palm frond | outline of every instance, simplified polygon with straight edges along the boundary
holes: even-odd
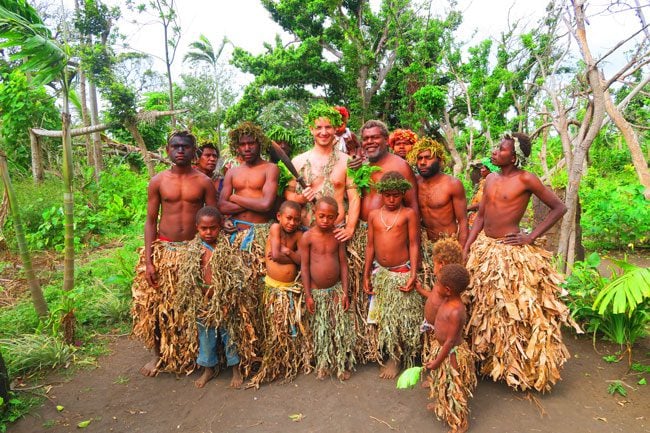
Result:
[[[51,38],[51,34],[34,9],[22,0],[0,0],[0,48],[16,47],[21,50],[9,57],[11,61],[21,61],[19,68],[32,74],[34,84],[45,84],[61,77],[67,62],[68,57],[65,51]]]
[[[621,262],[614,262],[626,272],[615,278],[604,287],[594,301],[593,308],[598,310],[599,315],[603,315],[611,304],[613,313],[618,314],[627,313],[630,317],[639,304],[650,298],[650,268],[644,268],[633,265],[627,262]]]

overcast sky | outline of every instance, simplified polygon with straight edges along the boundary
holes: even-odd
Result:
[[[189,43],[197,40],[200,34],[205,34],[217,47],[225,35],[236,45],[256,54],[264,51],[263,42],[272,42],[277,34],[281,34],[286,42],[291,39],[273,20],[258,0],[177,0],[182,35],[176,60],[172,68],[174,76],[187,71],[189,67],[181,62]],[[490,36],[497,37],[506,27],[507,23],[520,20],[523,28],[528,24],[533,25],[543,14],[548,0],[458,0],[458,8],[464,15],[459,34],[464,40],[478,41]],[[162,26],[149,17],[131,13],[122,7],[123,18],[119,24],[120,31],[127,36],[127,41],[132,48],[163,58]],[[638,20],[631,14],[603,14],[590,18],[590,25],[587,31],[589,41],[596,56],[605,52],[614,45],[633,28],[639,28]],[[603,11],[610,2],[605,0],[597,0],[590,3],[588,11],[590,15]],[[449,3],[444,0],[432,0],[432,9],[443,15]],[[107,4],[118,4],[122,6],[125,2],[116,0],[105,0]],[[164,64],[160,59],[156,64],[157,69],[164,72]],[[128,24],[126,20],[138,20],[138,25]],[[242,84],[248,79],[241,76],[238,81]],[[66,4],[73,5],[73,0],[62,0]],[[646,8],[646,13],[650,20],[650,8]],[[620,57],[613,62],[623,62],[624,58]],[[378,0],[371,0],[371,4],[378,4]],[[230,57],[230,49],[224,57]],[[145,0],[134,0],[138,3]]]

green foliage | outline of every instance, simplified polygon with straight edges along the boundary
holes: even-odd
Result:
[[[19,395],[11,392],[9,400],[0,412],[0,433],[6,433],[9,424],[18,420],[30,412],[31,409],[39,405],[43,399],[23,394]],[[1,402],[2,398],[0,398],[0,406]]]
[[[367,163],[363,163],[359,168],[355,169],[347,168],[347,176],[351,178],[361,193],[362,192],[367,191],[371,185],[371,174],[382,169],[377,166],[371,166]]]
[[[610,308],[614,314],[626,314],[631,317],[639,306],[650,299],[650,268],[644,268],[633,265],[625,261],[610,259],[625,272],[621,275],[616,275],[601,291],[596,298],[594,302],[593,308],[598,309],[598,313],[602,315]]]
[[[0,345],[5,356],[9,373],[12,377],[21,376],[41,370],[52,369],[63,366],[71,362],[75,349],[52,336],[44,334],[27,334],[10,339],[4,339],[0,340]]]
[[[0,134],[3,138],[1,150],[4,150],[14,167],[18,167],[25,172],[29,170],[31,159],[30,142],[28,128],[37,127],[48,129],[56,129],[56,125],[60,123],[60,118],[54,104],[54,99],[48,95],[43,86],[30,85],[24,73],[18,68],[9,73],[0,74]]]
[[[282,161],[278,161],[277,165],[279,169],[278,190],[278,196],[282,197],[285,189],[290,181],[294,179],[293,175]]]
[[[611,395],[618,394],[624,397],[628,396],[627,395],[627,391],[622,382],[620,381],[613,381],[608,387],[608,393]]]
[[[650,298],[642,295],[648,291],[647,286],[631,287],[632,282],[644,284],[646,274],[638,272],[636,267],[626,262],[620,261],[613,261],[625,271],[622,275],[617,275],[614,271],[612,279],[602,277],[598,271],[600,259],[597,253],[593,253],[583,262],[576,262],[569,277],[563,286],[568,292],[567,303],[573,318],[595,336],[600,333],[605,339],[621,345],[626,345],[629,350],[636,341],[647,334],[647,327],[650,322]],[[643,299],[638,304],[636,295],[640,295]],[[619,300],[615,311],[613,299]]]
[[[626,166],[624,172],[615,176],[609,173],[603,173],[590,166],[581,186],[581,199],[583,211],[581,224],[586,247],[591,249],[600,248],[626,248],[630,244],[635,247],[641,247],[650,246],[650,203],[643,197],[643,187],[638,182],[631,166]]]
[[[113,233],[125,232],[142,225],[146,214],[146,192],[148,177],[134,172],[126,165],[108,165],[101,176],[99,185],[92,180],[92,172],[88,169],[85,173],[86,188],[75,193],[75,246],[78,251],[85,244],[96,246],[98,236]],[[64,226],[63,210],[59,202],[61,194],[60,187],[55,181],[48,180],[42,186],[38,198],[31,199],[30,186],[19,184],[16,191],[20,202],[26,204],[21,210],[28,244],[31,249],[39,250],[46,249],[63,250]],[[12,239],[13,228],[10,221],[6,222],[7,239]]]

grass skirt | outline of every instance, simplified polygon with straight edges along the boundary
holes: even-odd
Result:
[[[468,425],[469,409],[468,402],[477,384],[477,379],[475,369],[475,356],[469,349],[467,343],[465,342],[454,348],[458,369],[453,368],[451,361],[452,354],[451,352],[437,369],[429,371],[429,400],[435,400],[435,407],[433,411],[439,420],[446,421],[453,431]],[[435,359],[441,349],[439,342],[433,338],[430,357],[423,362]]]
[[[354,235],[347,245],[349,272],[349,277],[351,294],[350,296],[351,308],[353,312],[355,331],[357,335],[355,347],[355,353],[356,357],[360,363],[373,362],[380,360],[379,350],[377,344],[377,327],[366,323],[369,302],[368,295],[363,292],[363,272],[364,268],[367,242],[367,223],[361,220],[359,225],[355,231]]]
[[[271,381],[282,375],[287,382],[293,380],[301,369],[308,374],[311,370],[311,360],[312,356],[311,337],[304,311],[302,291],[302,287],[298,282],[285,283],[274,280],[267,276],[265,280],[265,287],[262,300],[262,307],[264,311],[262,335],[262,349],[263,357],[260,369],[251,380],[249,386],[259,387],[260,383]]]
[[[346,370],[351,370],[356,362],[354,351],[356,336],[354,325],[353,314],[344,311],[341,305],[341,300],[343,293],[340,281],[334,287],[327,289],[315,289],[311,291],[315,304],[315,313],[311,316],[309,321],[313,339],[313,346],[317,371],[326,370],[341,377]]]
[[[132,310],[133,324],[132,335],[141,339],[148,348],[159,348],[160,358],[156,368],[160,371],[165,371],[179,374],[192,372],[195,367],[195,362],[198,352],[198,337],[196,319],[201,300],[201,294],[195,290],[198,283],[196,279],[200,277],[200,260],[202,252],[200,244],[195,242],[165,242],[156,240],[152,245],[152,259],[158,275],[158,288],[153,288],[146,282],[144,249],[141,253],[132,287],[133,303]]]
[[[207,325],[214,327],[223,326],[227,331],[240,357],[240,370],[244,378],[250,374],[253,364],[258,361],[260,352],[258,338],[257,314],[258,302],[257,285],[258,275],[255,268],[250,267],[250,253],[243,251],[232,245],[224,238],[220,238],[209,263],[212,273],[212,287],[214,294],[203,311],[202,318]]]
[[[424,301],[420,295],[414,290],[404,292],[398,289],[404,286],[410,277],[410,273],[392,272],[385,268],[379,267],[372,277],[373,289],[377,297],[378,321],[377,325],[378,333],[378,346],[382,357],[388,355],[390,359],[402,360],[406,369],[412,367],[416,358],[422,350],[420,327],[422,321]]]
[[[435,282],[433,258],[433,248],[434,242],[430,241],[427,236],[426,231],[423,227],[421,233],[421,255],[422,265],[420,269],[418,269],[418,279],[425,287],[432,288]]]
[[[538,247],[529,245],[511,246],[502,243],[481,233],[472,246],[467,266],[471,273],[470,292],[472,303],[472,312],[466,329],[473,352],[478,355],[481,365],[481,374],[491,376],[493,380],[505,380],[507,384],[515,389],[525,390],[531,388],[542,392],[547,391],[560,379],[560,370],[569,356],[568,350],[562,342],[561,324],[571,325],[581,332],[579,327],[570,316],[570,311],[558,298],[561,277],[553,268],[550,261],[551,253]]]

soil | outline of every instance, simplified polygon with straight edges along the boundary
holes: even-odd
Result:
[[[230,371],[223,372],[202,389],[196,389],[193,384],[199,373],[184,378],[164,373],[155,378],[140,376],[139,369],[151,356],[140,344],[126,337],[119,337],[110,342],[111,354],[100,358],[96,369],[80,371],[69,380],[56,376],[48,378],[46,383],[51,384],[44,405],[9,428],[10,432],[20,433],[81,431],[77,426],[80,421],[91,420],[84,432],[353,432],[446,432],[446,426],[426,410],[427,392],[419,387],[409,390],[395,390],[395,380],[379,380],[377,365],[360,366],[349,381],[342,383],[337,380],[318,381],[313,374],[300,376],[292,383],[272,383],[257,389],[237,390],[229,388]],[[598,343],[595,349],[590,338],[568,336],[564,339],[572,355],[563,371],[563,379],[547,394],[514,392],[503,384],[484,379],[480,381],[471,401],[471,432],[650,432],[650,387],[636,384],[641,376],[629,372],[626,358],[617,363],[606,363],[601,356],[616,352],[617,346]],[[650,363],[650,341],[646,339],[634,349],[635,358],[646,366]],[[627,397],[607,394],[610,381],[620,379],[626,383]],[[56,409],[57,404],[65,407],[60,413]],[[290,415],[300,415],[293,422]]]

